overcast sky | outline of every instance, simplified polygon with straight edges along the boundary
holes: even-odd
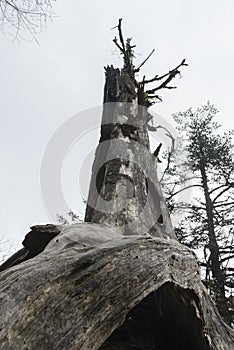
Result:
[[[217,0],[195,1],[188,0],[140,1],[75,0],[65,1],[57,0],[55,10],[58,15],[37,38],[39,42],[12,41],[11,37],[0,33],[0,70],[1,116],[0,142],[1,146],[1,176],[0,189],[1,193],[0,234],[11,241],[14,250],[18,247],[24,236],[32,225],[51,221],[42,202],[40,184],[40,173],[41,161],[48,143],[59,126],[64,125],[71,117],[84,110],[99,105],[102,101],[104,78],[103,66],[108,64],[121,65],[121,61],[112,40],[116,32],[110,29],[118,23],[118,18],[123,18],[123,29],[126,37],[132,37],[136,46],[136,63],[140,63],[154,47],[155,53],[144,67],[143,72],[148,77],[164,73],[173,68],[186,58],[189,66],[183,68],[182,79],[174,80],[177,90],[162,91],[163,103],[154,105],[153,110],[171,123],[171,114],[191,107],[196,108],[210,100],[219,110],[218,121],[228,130],[234,127],[233,115],[234,51],[234,0],[226,0],[222,2]],[[67,156],[67,160],[64,164],[64,194],[71,209],[80,211],[80,195],[76,181],[83,162],[91,161],[92,157],[85,158],[97,142],[96,132],[91,130],[85,134],[82,142],[76,144]],[[81,126],[84,121],[82,112],[79,117]],[[57,212],[63,214],[58,207]],[[86,176],[87,184],[90,179]]]

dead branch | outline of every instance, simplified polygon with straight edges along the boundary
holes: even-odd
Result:
[[[189,66],[187,65],[189,64],[185,63],[186,59],[183,59],[181,63],[176,67],[172,70],[165,74],[161,76],[156,75],[154,78],[150,79],[145,81],[146,85],[148,83],[152,83],[152,82],[161,80],[165,78],[171,74],[172,72],[176,71],[182,66]]]
[[[126,54],[126,52],[125,45],[123,37],[121,25],[122,19],[121,17],[119,20],[119,24],[111,29],[118,28],[119,38],[120,43],[119,45],[117,37],[114,38],[113,41],[119,49],[125,56]]]
[[[121,26],[122,18],[119,19],[118,29],[120,42],[121,42],[124,53],[126,51],[125,49],[125,45],[123,37],[122,30]]]
[[[138,73],[140,69],[147,61],[152,55],[155,51],[155,50],[154,48],[151,52],[146,58],[134,71],[136,73],[137,71]]]
[[[119,40],[119,42],[116,36],[113,40],[113,41],[123,55],[124,61],[124,69],[133,76],[134,76],[134,67],[132,63],[132,58],[134,57],[132,49],[133,48],[136,46],[129,43],[131,42],[131,38],[126,39],[126,44],[125,46],[124,38],[122,32],[121,21],[122,23],[122,18],[120,18],[119,21],[117,28],[118,28]]]
[[[154,78],[148,80],[144,80],[144,84],[153,83],[151,82],[159,81],[163,79],[165,79],[164,82],[159,85],[159,86],[149,90],[146,90],[146,93],[149,95],[153,94],[157,91],[164,88],[171,89],[177,88],[173,86],[168,86],[168,85],[171,81],[171,80],[177,76],[177,74],[180,74],[180,72],[179,68],[183,66],[188,66],[187,62],[186,64],[184,58],[181,63],[176,67],[172,70],[165,74],[161,76],[156,75]]]
[[[162,129],[166,131],[166,136],[168,136],[171,140],[172,144],[171,145],[171,150],[168,152],[167,165],[161,178],[160,182],[162,182],[163,179],[167,170],[168,170],[170,165],[171,157],[174,151],[175,147],[175,140],[172,135],[167,128],[164,127],[160,125],[156,127],[155,128],[155,132],[158,129]]]
[[[121,46],[120,46],[116,37],[113,39],[113,41],[119,49],[121,52],[121,53],[125,54],[125,52]]]
[[[156,158],[158,156],[162,145],[162,143],[160,143],[154,152],[153,154]]]

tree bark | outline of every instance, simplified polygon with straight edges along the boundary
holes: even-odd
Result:
[[[224,324],[200,280],[198,263],[192,251],[174,240],[147,236],[131,235],[123,235],[121,231],[115,227],[84,223],[57,228],[62,232],[50,242],[42,254],[0,273],[0,307],[1,311],[0,332],[1,348],[5,350],[18,350],[34,349],[38,350],[67,349],[71,350],[110,349],[173,349],[171,348],[198,350],[208,349],[231,350],[234,340],[234,335],[231,329]]]
[[[121,227],[125,233],[142,234],[149,232],[153,235],[164,237],[176,238],[157,176],[157,158],[150,152],[147,122],[149,115],[146,107],[140,105],[141,92],[133,76],[124,70],[120,71],[112,66],[106,68],[106,82],[104,92],[104,101],[101,134],[94,161],[86,212],[85,221],[97,223],[107,223]]]
[[[209,193],[208,182],[205,165],[202,161],[200,167],[201,174],[202,178],[202,184],[204,192],[206,208],[209,242],[208,246],[210,251],[209,266],[211,270],[215,285],[214,291],[215,289],[216,293],[214,297],[216,303],[222,316],[227,323],[231,324],[232,320],[231,319],[231,315],[228,309],[227,301],[225,297],[225,277],[222,271],[221,267],[219,249],[215,233],[214,222],[213,205]]]
[[[0,306],[1,310],[0,331],[0,343],[3,350],[97,350],[133,349],[150,350],[168,350],[173,348],[183,350],[229,350],[233,347],[234,335],[231,329],[224,324],[200,280],[198,263],[192,251],[177,242],[157,177],[157,159],[150,153],[147,126],[149,115],[146,106],[148,101],[144,98],[144,85],[135,82],[130,39],[124,44],[121,29],[121,19],[118,26],[121,45],[114,39],[124,56],[124,66],[121,72],[113,67],[107,67],[104,100],[103,119],[101,129],[101,138],[96,152],[85,219],[87,223],[68,226],[58,226],[50,228],[55,236],[42,252],[30,259],[11,267],[12,260],[0,274]],[[179,66],[162,77],[156,76],[153,80],[160,80],[160,86],[153,91],[165,87],[179,72],[177,68],[184,64],[184,59]],[[40,233],[40,225],[34,234]]]

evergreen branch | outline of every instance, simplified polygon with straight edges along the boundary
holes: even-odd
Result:
[[[167,200],[169,200],[176,195],[182,192],[183,191],[184,191],[190,188],[197,187],[202,187],[202,185],[198,184],[195,184],[187,186],[186,187],[179,190],[173,193],[168,197],[167,196]]]
[[[228,184],[223,184],[209,191],[209,194],[211,194],[216,191],[222,188],[222,187],[226,187],[227,185]]]
[[[220,260],[220,263],[222,263],[226,261],[228,261],[234,258],[234,255],[230,255],[230,256],[223,258]]]
[[[227,206],[234,205],[234,202],[229,202],[227,203],[226,201],[222,201],[224,202],[219,204],[213,205],[216,209],[218,207]],[[226,210],[228,209],[223,209]]]
[[[212,201],[212,203],[215,203],[217,199],[221,196],[226,192],[230,190],[233,186],[233,184],[230,184],[230,185],[218,194]]]

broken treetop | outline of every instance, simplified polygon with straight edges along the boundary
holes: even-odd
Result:
[[[156,75],[153,79],[146,80],[144,76],[141,82],[136,82],[135,75],[154,52],[154,49],[136,69],[133,64],[134,53],[130,38],[124,41],[122,32],[120,19],[117,27],[119,36],[113,40],[123,56],[124,63],[121,70],[112,66],[106,66],[105,71],[106,78],[104,92],[104,100],[100,142],[97,148],[92,170],[92,174],[86,212],[85,221],[99,223],[106,223],[121,227],[126,234],[148,234],[156,236],[176,238],[172,226],[157,176],[157,163],[158,157],[151,154],[149,145],[148,124],[151,117],[148,108],[159,96],[155,93],[162,88],[173,89],[168,84],[179,72],[180,67],[186,65],[185,59],[176,68],[161,76]],[[145,89],[146,84],[158,82],[158,86],[150,90]]]

